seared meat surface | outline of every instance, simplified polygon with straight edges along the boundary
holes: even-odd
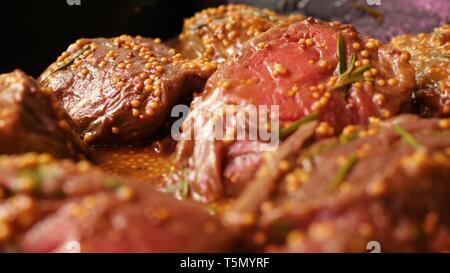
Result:
[[[258,172],[253,190],[246,190],[228,216],[228,221],[235,225],[253,225],[253,233],[266,240],[249,240],[252,247],[263,248],[268,251],[315,252],[366,252],[367,243],[374,240],[380,243],[382,252],[448,251],[450,247],[450,120],[424,119],[410,115],[403,115],[384,122],[375,119],[368,127],[349,126],[340,137],[323,140],[307,148],[294,150],[283,144],[274,154],[267,156],[267,160]],[[263,179],[275,170],[279,171],[269,182]]]
[[[54,93],[65,109],[81,129],[84,140],[90,143],[110,144],[138,142],[149,136],[158,129],[170,112],[171,108],[181,100],[190,96],[192,92],[201,90],[207,77],[215,69],[215,65],[202,60],[188,61],[173,50],[162,44],[160,40],[137,37],[123,36],[114,38],[80,39],[61,54],[56,63],[52,64],[40,77],[43,84],[53,89]]]
[[[365,124],[370,117],[388,118],[398,113],[410,103],[411,92],[415,85],[414,70],[408,62],[409,55],[398,51],[389,46],[384,46],[375,39],[361,39],[353,26],[336,23],[326,23],[309,18],[304,21],[276,26],[246,43],[233,58],[220,66],[217,72],[211,76],[201,96],[195,98],[189,115],[183,126],[184,139],[189,139],[193,131],[201,131],[213,122],[215,117],[223,115],[223,108],[230,105],[279,106],[280,127],[286,127],[292,122],[312,113],[319,114],[321,123],[315,132],[318,138],[330,136],[341,131],[348,124]],[[204,141],[182,140],[177,146],[177,168],[179,172],[175,172],[176,181],[180,172],[187,172],[192,196],[202,201],[211,201],[226,195],[236,196],[252,176],[260,161],[260,152],[265,148],[264,143],[256,141],[232,141],[225,142],[220,140]],[[200,116],[208,116],[203,122],[191,122]],[[227,127],[225,135],[232,134],[232,130]]]
[[[52,96],[52,89],[41,87],[38,82],[21,71],[17,70],[10,73],[0,75],[0,154],[18,154],[32,151],[36,152],[49,153],[58,158],[64,158],[79,159],[84,158],[87,152],[87,146],[80,138],[73,122],[64,111],[58,101]]]
[[[419,115],[426,117],[450,117],[450,25],[446,24],[436,29],[431,34],[405,35],[399,36],[392,39],[391,44],[398,49],[411,53],[411,63],[414,67],[416,71],[416,78],[418,89],[414,95],[416,110]]]
[[[179,36],[181,50],[184,55],[193,58],[197,58],[202,57],[222,62],[230,57],[237,49],[241,48],[243,43],[252,38],[266,31],[277,24],[285,22],[293,22],[297,20],[301,20],[302,16],[292,16],[286,17],[267,9],[261,9],[245,5],[227,5],[203,10],[197,13],[192,17],[185,20],[182,33]]]
[[[8,250],[14,246],[17,250],[27,252],[68,252],[72,251],[91,252],[193,252],[228,251],[232,244],[231,236],[216,219],[200,206],[188,201],[179,201],[169,196],[155,191],[151,184],[132,181],[128,179],[106,174],[97,168],[84,161],[75,164],[67,160],[57,161],[45,154],[27,154],[20,156],[0,156],[0,250]]]
[[[0,76],[0,252],[145,253],[254,252],[450,252],[450,25],[445,24],[430,33],[414,34],[443,18],[422,20],[411,34],[394,37],[388,45],[381,42],[412,26],[386,26],[394,19],[381,12],[387,8],[369,7],[361,0],[320,7],[322,1],[277,1],[276,11],[303,10],[306,15],[335,13],[318,19],[239,4],[224,5],[203,10],[186,19],[180,35],[164,43],[159,39],[125,35],[108,38],[82,38],[70,45],[36,80],[19,70]],[[382,35],[365,37],[371,21],[376,22]],[[154,9],[152,5],[134,3],[136,13]],[[443,2],[429,7],[434,12]],[[397,12],[400,21],[407,13]]]

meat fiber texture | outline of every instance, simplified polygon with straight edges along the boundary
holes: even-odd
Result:
[[[200,91],[209,75],[213,72],[214,67],[200,59],[192,62],[185,59],[173,49],[163,45],[159,39],[153,39],[123,35],[115,38],[80,39],[73,44],[41,75],[40,79],[43,84],[53,89],[55,95],[80,129],[84,140],[90,143],[106,144],[137,143],[148,137],[159,129],[170,113],[173,106],[192,95],[193,91]]]
[[[192,132],[207,127],[214,119],[213,117],[223,115],[223,106],[232,105],[279,106],[280,127],[284,127],[297,120],[311,113],[319,113],[321,123],[317,132],[317,138],[329,136],[339,132],[348,124],[365,124],[372,117],[387,118],[400,112],[402,108],[410,104],[412,90],[415,85],[414,70],[408,61],[408,56],[371,38],[362,39],[352,26],[334,22],[328,23],[309,18],[292,24],[281,24],[247,42],[231,59],[220,66],[217,72],[210,77],[203,93],[194,99],[189,116],[183,126],[184,139],[189,139]],[[266,145],[259,141],[206,141],[182,140],[177,146],[177,169],[189,173],[190,192],[196,199],[206,201],[215,200],[224,196],[236,196],[251,178],[260,161],[260,154]],[[346,59],[350,68],[352,53],[355,57],[354,69],[370,66],[363,76],[343,87],[337,87],[346,75],[338,74],[337,68],[338,62],[337,43],[339,35],[342,37]],[[209,116],[205,122],[191,122],[198,116]]]
[[[85,161],[76,164],[68,160],[57,161],[45,154],[27,154],[19,156],[0,156],[0,191],[7,194],[0,198],[0,222],[3,230],[10,231],[0,237],[0,250],[7,251],[11,249],[22,252],[203,252],[228,251],[233,243],[231,234],[227,232],[218,220],[212,216],[200,205],[187,201],[179,201],[168,195],[155,191],[151,184],[135,182],[127,178],[109,175]]]
[[[186,19],[183,26],[183,31],[179,36],[180,46],[180,51],[186,56],[192,58],[197,58],[201,57],[222,62],[229,58],[235,51],[242,47],[242,44],[248,40],[266,31],[277,24],[302,20],[303,16],[283,16],[267,9],[260,9],[255,7],[244,5],[224,5],[214,8],[210,8],[200,11],[190,18]]]
[[[411,63],[414,67],[416,72],[417,89],[414,94],[414,109],[417,114],[426,117],[450,117],[450,24],[445,24],[440,27],[434,29],[432,33],[424,33],[417,35],[402,35],[393,38],[390,44],[400,50],[407,52],[411,55]]]
[[[52,94],[52,89],[41,87],[38,82],[21,71],[17,70],[10,73],[0,75],[0,154],[17,154],[31,152],[49,153],[58,158],[63,158],[80,159],[85,157],[87,153],[87,146],[79,137],[76,126]]]
[[[231,209],[229,218],[240,225],[239,218],[246,219],[253,214],[252,231],[267,239],[263,246],[249,240],[252,247],[269,251],[308,252],[368,252],[374,243],[381,246],[381,252],[435,252],[448,251],[450,247],[450,222],[448,210],[450,206],[450,120],[424,119],[411,115],[403,115],[384,122],[374,122],[367,127],[353,128],[338,138],[322,140],[311,146],[293,151],[270,165],[264,164],[259,171],[254,183],[258,191],[246,190],[236,203],[240,205]],[[268,167],[275,164],[281,169],[279,174],[269,183],[263,179],[269,171]],[[277,158],[278,153],[284,153],[291,148],[282,145],[275,155],[267,158]],[[260,192],[270,192],[261,199]]]

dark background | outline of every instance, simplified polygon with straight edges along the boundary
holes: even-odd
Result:
[[[8,0],[0,3],[0,73],[8,72],[16,68],[20,68],[29,74],[36,77],[66,49],[76,39],[84,37],[110,37],[125,34],[159,37],[165,39],[175,36],[180,32],[184,18],[189,17],[196,11],[208,6],[215,6],[221,1],[209,0],[180,1],[138,0],[81,0],[81,6],[69,6],[66,0],[38,1],[22,1]]]
[[[66,0],[43,0],[39,1],[7,0],[0,3],[0,73],[8,72],[18,67],[36,78],[70,44],[81,37],[109,37],[125,34],[138,35],[168,39],[176,36],[181,30],[183,19],[191,16],[197,11],[209,6],[216,6],[222,3],[243,3],[263,7],[268,7],[279,12],[298,12],[325,20],[337,20],[354,24],[361,34],[373,36],[387,43],[392,36],[408,33],[430,32],[435,27],[450,20],[450,0],[380,0],[381,6],[369,6],[367,0],[177,0],[81,0],[81,6],[69,6]],[[382,16],[382,20],[362,11],[360,7],[374,11]]]

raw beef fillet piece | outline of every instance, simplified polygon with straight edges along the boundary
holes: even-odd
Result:
[[[406,35],[399,36],[392,39],[391,45],[399,49],[410,53],[411,57],[411,63],[414,67],[416,71],[416,79],[418,87],[414,94],[415,109],[418,114],[425,117],[450,117],[450,25],[446,24],[437,28],[430,34]]]
[[[192,17],[185,20],[182,33],[179,36],[180,47],[183,54],[191,58],[197,58],[201,57],[222,62],[230,57],[237,49],[241,48],[243,43],[252,38],[266,31],[277,24],[302,20],[302,16],[295,15],[287,16],[283,16],[267,9],[261,9],[245,5],[227,5],[203,10],[197,13]]]
[[[249,242],[254,250],[301,252],[368,252],[379,244],[382,252],[437,252],[450,251],[450,120],[424,119],[411,115],[403,115],[384,122],[375,120],[367,127],[348,126],[340,137],[325,139],[303,149],[292,149],[293,145],[284,145],[290,141],[296,143],[297,139],[289,139],[275,152],[267,157],[251,186],[242,195],[226,217],[228,222],[241,228],[246,226],[255,234]]]
[[[204,130],[218,117],[223,116],[225,106],[235,105],[244,106],[279,106],[279,116],[281,131],[286,130],[292,122],[311,114],[318,114],[320,122],[315,134],[320,138],[333,135],[349,124],[365,124],[370,117],[386,118],[398,113],[406,106],[410,104],[412,90],[415,85],[414,71],[408,60],[410,55],[398,51],[389,46],[384,46],[376,39],[361,39],[353,26],[334,22],[328,23],[309,18],[304,21],[276,26],[246,43],[233,58],[220,66],[217,72],[210,77],[203,93],[194,99],[189,116],[183,125],[183,134],[177,148],[177,166],[172,179],[168,179],[170,185],[179,180],[180,175],[186,174],[191,196],[199,200],[208,201],[215,200],[225,195],[236,196],[252,177],[260,161],[260,151],[267,148],[264,142],[243,140],[235,141],[207,140],[199,141],[189,140],[193,132]],[[228,128],[224,135],[232,135],[234,127]],[[197,117],[206,117],[203,122],[192,122]]]
[[[30,77],[20,70],[16,70],[13,72],[0,75],[0,154],[17,154],[35,151],[36,152],[49,153],[58,158],[82,159],[87,153],[87,145],[80,139],[75,125],[56,99],[53,97],[51,88],[41,87],[37,81]]]
[[[152,185],[106,174],[84,160],[76,164],[68,160],[56,161],[46,154],[27,154],[20,156],[0,156],[0,250],[15,249],[22,252],[198,252],[229,251],[232,244],[232,236],[224,229],[219,220],[210,215],[201,205],[188,201],[179,201],[168,195],[155,191]]]
[[[347,23],[354,25],[363,36],[370,36],[379,39],[383,42],[388,42],[392,37],[406,33],[415,34],[423,32],[428,32],[437,26],[448,22],[448,11],[450,7],[448,0],[422,0],[418,1],[404,0],[391,1],[353,0],[338,1],[322,0],[307,1],[295,0],[279,1],[281,0],[265,0],[261,1],[247,0],[229,0],[225,3],[242,4],[247,4],[272,9],[282,13],[299,12],[326,21],[344,20]]]
[[[156,131],[165,120],[174,105],[187,98],[195,91],[200,91],[209,75],[215,68],[216,64],[211,64],[201,59],[193,61],[187,61],[178,53],[161,43],[160,39],[124,36],[112,38],[80,39],[72,45],[41,75],[40,79],[43,84],[53,89],[54,93],[65,109],[82,131],[83,139],[89,143],[110,144],[139,142]]]

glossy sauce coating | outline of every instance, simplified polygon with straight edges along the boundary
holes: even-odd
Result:
[[[418,89],[415,93],[415,102],[418,114],[427,117],[450,117],[450,25],[445,24],[435,30],[431,33],[423,33],[416,35],[404,35],[393,38],[390,44],[399,49],[408,52],[411,56],[411,63],[414,67],[416,71],[416,78]]]
[[[197,13],[192,17],[185,20],[182,33],[179,36],[181,52],[185,55],[192,58],[197,58],[201,57],[222,62],[227,59],[237,50],[242,47],[242,44],[248,40],[266,31],[277,24],[302,20],[304,17],[297,15],[283,16],[273,11],[266,9],[261,9],[245,5],[228,5],[203,10]]]
[[[56,97],[81,130],[82,136],[85,141],[92,144],[109,144],[138,143],[157,131],[168,116],[172,107],[195,92],[202,88],[207,77],[214,71],[215,67],[203,59],[187,60],[173,49],[163,45],[160,39],[153,39],[123,35],[118,37],[110,38],[81,39],[69,46],[45,72],[40,77],[42,84],[52,88]]]
[[[173,164],[173,153],[163,149],[170,149],[170,147],[161,147],[165,145],[169,146],[171,144],[161,144],[161,142],[154,142],[148,144],[136,147],[129,146],[117,147],[106,147],[98,146],[93,148],[92,153],[94,163],[100,167],[105,171],[112,174],[131,177],[147,183],[154,183],[156,186],[160,184],[164,175],[168,173]]]

